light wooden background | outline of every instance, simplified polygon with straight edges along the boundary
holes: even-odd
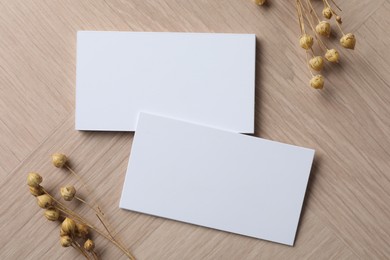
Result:
[[[63,184],[78,183],[65,172],[52,167],[49,158],[53,152],[60,151],[68,154],[74,168],[94,189],[110,222],[118,232],[119,236],[140,259],[390,259],[390,74],[390,19],[390,0],[360,0],[338,1],[344,10],[344,27],[346,32],[354,32],[358,39],[356,52],[342,50],[342,61],[339,65],[326,68],[326,88],[322,91],[314,91],[308,86],[309,74],[305,64],[304,52],[297,46],[298,30],[292,1],[270,0],[271,4],[265,8],[256,7],[250,0],[203,0],[195,1],[173,0],[0,0],[0,177],[1,181],[0,259],[83,259],[72,249],[65,249],[59,246],[59,226],[44,219],[25,183],[26,175],[29,171],[39,171],[44,177],[44,186],[55,191]],[[291,247],[140,214],[119,210],[118,203],[133,137],[133,133],[78,132],[74,130],[76,30],[105,30],[254,33],[258,36],[256,81],[256,136],[313,148],[317,151],[295,245]],[[121,253],[101,239],[96,239],[98,250],[103,259],[124,259]],[[86,209],[74,206],[91,217]]]

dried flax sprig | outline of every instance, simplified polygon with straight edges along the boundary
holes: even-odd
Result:
[[[323,4],[323,8],[321,13],[325,20],[321,19],[314,7],[311,0],[295,0],[295,6],[300,32],[299,45],[306,51],[306,60],[311,76],[310,85],[315,89],[323,89],[325,81],[324,77],[320,74],[313,74],[313,71],[320,73],[324,67],[324,59],[331,63],[338,63],[340,59],[340,53],[334,48],[329,48],[321,37],[329,38],[332,32],[332,26],[328,20],[334,18],[336,26],[342,35],[339,41],[342,47],[354,50],[356,43],[356,38],[354,34],[350,33],[345,34],[342,28],[342,18],[337,12],[343,10],[336,4],[334,0],[322,0]],[[322,54],[321,55],[315,54],[313,47],[314,42],[316,41]]]
[[[52,162],[55,167],[60,168],[64,168],[66,169],[74,176],[80,181],[84,189],[86,190],[87,194],[91,199],[92,203],[92,205],[90,204],[86,201],[77,196],[75,196],[75,198],[86,205],[96,213],[96,215],[101,223],[104,227],[111,238],[123,248],[125,248],[125,247],[121,241],[113,236],[113,232],[112,229],[108,223],[105,219],[104,213],[101,209],[101,208],[98,204],[91,191],[82,177],[73,170],[68,163],[68,159],[66,155],[61,153],[54,153],[52,156]]]
[[[108,240],[124,253],[129,259],[134,260],[136,259],[125,246],[116,239],[110,230],[106,222],[103,218],[103,213],[98,206],[95,207],[91,205],[85,200],[77,196],[75,187],[70,185],[61,188],[60,191],[61,197],[66,201],[70,201],[76,199],[89,206],[95,213],[99,221],[103,225],[105,232],[90,223],[87,219],[83,217],[51,195],[41,184],[43,180],[40,174],[34,172],[27,175],[27,182],[31,194],[37,198],[38,207],[45,209],[44,216],[51,221],[61,221],[60,242],[63,247],[73,247],[88,259],[98,259],[98,255],[95,251],[95,243],[89,237],[89,229],[93,230]],[[52,159],[53,165],[59,168],[61,168],[67,165],[67,157],[62,154],[53,154]],[[85,182],[83,187],[86,187]],[[73,170],[71,171],[77,175]]]

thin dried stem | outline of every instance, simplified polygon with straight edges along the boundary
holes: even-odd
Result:
[[[80,181],[83,187],[87,192],[88,195],[92,197],[92,200],[94,200],[92,194],[92,193],[87,186],[87,185],[81,177],[82,176],[80,176],[67,164],[65,164],[65,167]],[[93,203],[96,204],[98,203]]]
[[[94,251],[89,252],[92,254],[95,260],[98,260],[99,258],[96,252]]]
[[[116,241],[111,238],[111,237],[107,235],[103,232],[96,228],[88,224],[85,225],[89,226],[89,227],[94,230],[102,236],[111,242],[116,246],[125,254],[130,258],[128,259],[135,260],[135,257],[125,248]]]
[[[86,205],[95,212],[96,215],[100,222],[103,226],[111,238],[116,241],[124,247],[123,243],[113,235],[112,230],[112,229],[107,222],[104,217],[104,215],[98,206],[97,209],[96,209],[86,201],[83,199],[77,196],[73,197]]]
[[[323,0],[324,4],[328,7],[329,7],[333,15],[336,16],[338,15],[336,12],[329,3],[328,0]],[[332,1],[339,10],[341,11],[340,7],[339,9],[338,7],[333,1]]]
[[[342,29],[340,24],[337,22],[336,23],[340,31],[343,35],[345,35]]]
[[[90,258],[84,251],[83,248],[82,250],[80,246],[75,240],[72,244],[72,247],[79,251],[80,253],[84,255],[87,260],[91,259]]]
[[[73,218],[77,221],[87,226],[91,229],[98,233],[105,238],[115,245],[119,249],[132,260],[135,260],[135,257],[126,249],[116,241],[112,239],[112,238],[96,227],[90,224],[83,218],[78,216],[78,214],[68,209],[64,209],[61,207],[57,207],[58,210],[64,213]]]
[[[93,207],[93,206],[83,199],[77,196],[75,196],[73,197],[86,205],[91,209],[97,214],[101,214],[102,213]]]
[[[305,34],[305,29],[304,24],[302,11],[301,6],[301,4],[299,0],[296,0],[296,6],[298,17],[298,19],[301,31],[301,34]]]
[[[331,1],[336,7],[341,13],[342,11],[342,9],[336,4],[334,0],[331,0]]]
[[[314,74],[313,74],[309,64],[309,60],[308,53],[306,50],[306,59],[307,63],[306,61],[310,74],[311,72],[312,77],[314,77]]]
[[[75,212],[67,207],[67,206],[63,204],[48,192],[42,187],[43,192],[53,199],[56,203],[56,207],[60,210],[61,208],[63,212],[71,216],[80,220],[84,219],[83,218]]]
[[[307,4],[309,8],[309,13],[312,14],[314,13],[314,15],[317,19],[318,23],[320,22],[319,16],[317,14],[315,10],[312,5],[311,0],[306,0]]]
[[[114,236],[113,236],[107,227],[98,214],[96,214],[97,217],[100,221],[109,235],[113,240],[115,240]]]
[[[111,242],[116,246],[125,254],[132,260],[135,260],[135,257],[122,245],[112,238],[110,233],[111,232],[106,231],[110,234],[109,236],[107,235],[102,231],[96,227],[88,223],[88,221],[70,209],[59,201],[54,197],[51,195],[42,187],[42,190],[49,196],[57,203],[56,208],[60,211],[66,214],[77,221],[87,226],[98,233]],[[105,224],[103,223],[102,223],[105,228],[106,228]]]
[[[325,52],[326,51],[322,48],[325,48],[326,50],[328,49],[326,45],[321,39],[318,35],[312,23],[311,22],[311,21],[308,16],[306,16],[306,20],[307,20],[313,32],[319,46],[321,50]],[[306,11],[307,11],[304,6],[302,6],[305,10]]]
[[[336,18],[337,14],[334,10],[330,5],[328,1],[329,0],[323,0],[324,4],[329,7],[331,11]],[[338,24],[340,23],[336,21],[337,26],[342,34],[345,35],[342,29],[340,24]],[[334,5],[341,11],[342,11],[333,0],[331,0]]]
[[[111,238],[124,248],[125,248],[125,246],[113,236],[109,229],[106,225],[105,223],[97,213],[96,215],[97,217],[100,221]]]
[[[79,175],[67,164],[65,164],[65,166],[82,184],[84,188],[87,192],[92,198],[92,204],[94,205],[91,205],[87,202],[79,197],[74,196],[77,198],[75,199],[77,199],[83,203],[84,203],[93,210],[96,214],[99,220],[110,235],[110,236],[124,247],[122,242],[114,237],[112,229],[108,223],[105,219],[104,214],[97,202],[91,194],[92,194],[87,185],[83,180],[80,175]]]

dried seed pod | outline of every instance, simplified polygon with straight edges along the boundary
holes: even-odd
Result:
[[[68,247],[72,245],[72,241],[73,242],[71,237],[69,236],[61,236],[60,238],[60,242],[63,247]]]
[[[62,228],[63,232],[71,236],[74,236],[76,232],[76,225],[75,221],[67,217],[66,217],[64,221],[63,221],[61,225],[61,230]]]
[[[83,224],[78,224],[77,222],[76,227],[76,234],[77,236],[82,238],[86,238],[88,234],[89,233],[88,228],[87,226]]]
[[[324,77],[321,75],[316,75],[310,80],[310,84],[313,88],[318,89],[322,89],[324,85]]]
[[[59,219],[60,214],[59,210],[54,208],[55,209],[46,209],[46,210],[44,214],[47,219],[51,221],[55,221]]]
[[[301,47],[306,50],[310,49],[312,46],[314,41],[312,36],[308,34],[303,34],[300,38],[299,42]]]
[[[90,239],[89,239],[85,241],[84,245],[84,249],[88,251],[89,252],[93,251],[95,247],[95,246],[94,242]]]
[[[29,189],[31,194],[36,197],[44,194],[44,192],[41,186],[35,187],[31,187],[30,185]]]
[[[27,185],[31,187],[39,187],[41,182],[43,181],[42,175],[41,177],[40,174],[33,172],[32,172],[28,174],[27,179]]]
[[[342,18],[340,16],[336,16],[336,22],[340,24],[342,24]]]
[[[71,201],[74,197],[76,193],[76,190],[74,186],[65,186],[60,189],[60,193],[63,199],[67,201]]]
[[[49,195],[45,194],[42,195],[38,196],[37,197],[37,202],[39,207],[44,208],[50,208],[54,205],[54,201],[53,200]]]
[[[260,5],[264,5],[266,2],[266,0],[254,0],[255,4]]]
[[[66,163],[67,162],[67,158],[66,155],[60,153],[56,153],[52,155],[52,162],[54,166],[58,168],[62,168]]]
[[[63,236],[69,236],[69,234],[65,232],[61,227],[60,229],[60,234],[61,238]]]
[[[322,16],[323,14],[324,18],[329,19],[331,18],[333,14],[331,8],[329,7],[325,7],[322,12]]]
[[[344,47],[348,49],[354,49],[356,44],[356,40],[355,36],[351,33],[347,33],[347,34],[343,36],[340,40],[340,44]]]
[[[328,49],[326,53],[325,52],[325,57],[329,62],[338,63],[339,61],[339,52],[338,54],[337,50],[333,49]]]
[[[316,29],[315,27],[317,33],[320,35],[327,37],[329,37],[331,32],[331,27],[329,22],[325,21],[321,21],[321,23],[320,21],[318,25],[317,23]]]
[[[309,60],[309,64],[312,69],[316,71],[321,71],[323,67],[324,63],[323,58],[320,56],[316,56],[314,57]]]

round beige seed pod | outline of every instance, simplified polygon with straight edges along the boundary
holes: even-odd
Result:
[[[77,222],[76,227],[76,234],[77,236],[82,238],[86,238],[88,234],[89,233],[88,228],[87,226],[83,224],[78,224]]]
[[[328,49],[326,53],[325,52],[325,57],[329,62],[338,63],[339,61],[339,52],[338,54],[337,50],[333,49]]]
[[[336,16],[336,19],[337,23],[342,24],[342,18],[340,16]]]
[[[74,197],[76,193],[76,190],[74,186],[65,186],[60,189],[60,193],[63,199],[67,201],[71,201]]]
[[[266,0],[254,0],[255,4],[260,5],[264,5],[266,2]]]
[[[66,163],[67,162],[67,158],[66,155],[60,153],[56,153],[52,155],[52,162],[54,166],[58,168],[62,168]]]
[[[89,252],[93,251],[95,247],[95,246],[94,242],[90,239],[89,239],[85,241],[84,245],[84,249],[88,251]]]
[[[67,236],[61,236],[60,239],[61,246],[66,247],[67,247],[71,246],[73,241],[72,241],[71,237],[66,235]]]
[[[46,209],[44,214],[47,219],[51,221],[55,221],[59,219],[60,213],[58,209]]]
[[[33,172],[32,172],[28,174],[27,179],[27,185],[31,187],[39,187],[41,182],[43,181],[42,175],[41,177],[40,174]]]
[[[331,8],[327,7],[325,7],[322,11],[322,16],[323,14],[324,18],[329,19],[331,18],[333,14]]]
[[[61,230],[62,228],[63,232],[71,236],[74,236],[76,232],[76,225],[75,221],[69,218],[65,218],[61,225]]]
[[[324,77],[321,75],[315,75],[310,81],[310,85],[315,89],[322,89],[324,86]]]
[[[312,36],[307,34],[303,34],[300,38],[299,42],[301,47],[306,50],[310,49],[312,46],[314,41]]]
[[[36,197],[44,194],[44,192],[41,186],[35,187],[31,187],[30,185],[29,189],[31,194]]]
[[[317,23],[316,29],[315,27],[317,33],[320,35],[327,37],[329,37],[331,32],[331,27],[329,22],[325,21],[321,21],[321,23],[320,21],[318,25]]]
[[[60,234],[61,238],[63,236],[69,236],[69,234],[62,230],[64,229],[60,228]]]
[[[356,44],[356,40],[355,36],[351,33],[347,33],[347,34],[343,36],[340,40],[340,44],[344,47],[348,49],[354,49]]]
[[[39,207],[47,209],[53,206],[54,205],[54,201],[53,200],[49,195],[45,194],[42,195],[38,196],[37,197],[37,202]]]
[[[316,71],[321,71],[323,67],[324,63],[323,58],[320,56],[316,56],[314,57],[309,60],[309,64],[312,69]]]

